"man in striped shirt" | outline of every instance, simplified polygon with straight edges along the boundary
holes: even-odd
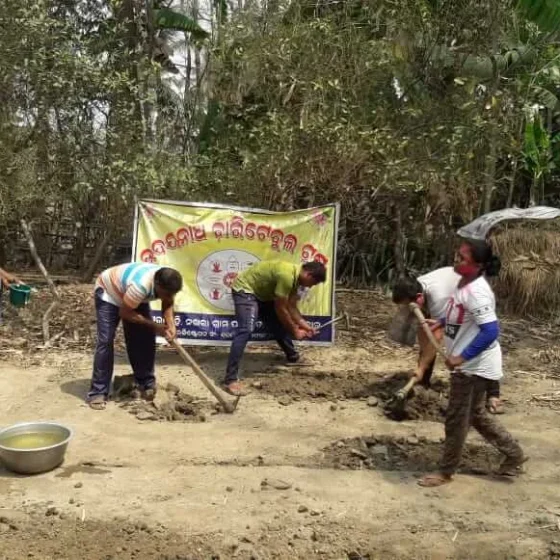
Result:
[[[102,411],[106,405],[113,373],[114,357],[114,338],[119,322],[123,319],[123,327],[128,357],[133,370],[136,387],[134,393],[148,400],[153,400],[155,393],[155,377],[154,372],[156,340],[156,334],[171,341],[176,335],[173,307],[174,297],[182,288],[182,277],[176,270],[152,264],[140,263],[129,263],[110,268],[101,273],[96,282],[94,291],[97,322],[97,343],[95,353],[91,386],[87,398],[90,407]],[[164,323],[159,324],[151,320],[149,302],[161,298]]]

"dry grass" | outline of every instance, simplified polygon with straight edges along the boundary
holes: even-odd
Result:
[[[496,253],[500,256],[502,263],[502,270],[495,286],[497,296],[505,310],[512,313],[549,318],[560,310],[560,230],[536,226],[512,227],[499,230],[492,236],[492,243]]]

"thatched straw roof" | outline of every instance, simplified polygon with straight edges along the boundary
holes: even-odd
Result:
[[[549,318],[560,313],[560,225],[554,222],[549,224],[505,226],[492,234],[491,241],[495,251],[501,257],[502,269],[499,278],[494,286],[500,306],[508,312]]]

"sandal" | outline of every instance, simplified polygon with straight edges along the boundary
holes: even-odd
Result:
[[[245,396],[249,393],[243,386],[239,381],[235,381],[228,384],[223,384],[224,391],[234,396]]]
[[[93,397],[92,398],[92,399],[88,401],[88,404],[91,409],[96,410],[105,410],[107,403],[106,398],[102,395],[98,395]]]
[[[151,388],[146,389],[141,392],[141,397],[146,401],[150,402],[154,401],[157,392],[155,387],[151,387]]]
[[[452,482],[452,476],[441,473],[434,474],[430,474],[426,475],[416,482],[420,486],[428,488],[433,488],[445,485]]]
[[[523,458],[519,459],[506,458],[501,464],[499,468],[496,472],[497,475],[502,476],[515,477],[519,475],[524,473],[523,466],[529,459],[529,457],[525,456]]]

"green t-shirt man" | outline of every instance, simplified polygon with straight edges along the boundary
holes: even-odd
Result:
[[[262,313],[265,324],[270,321],[278,343],[285,353],[289,363],[300,363],[299,356],[290,339],[302,340],[313,336],[318,332],[302,316],[297,307],[299,290],[309,289],[318,284],[325,282],[327,272],[324,264],[317,262],[307,262],[303,264],[295,264],[277,260],[258,262],[237,277],[232,286],[236,320],[238,324],[233,337],[224,384],[227,391],[237,396],[244,394],[238,378],[239,364],[247,343],[255,327],[257,315]],[[276,314],[276,319],[281,323],[286,332],[282,333],[273,317],[272,313]]]
[[[252,294],[261,301],[272,301],[278,298],[288,298],[297,293],[299,274],[300,276],[302,266],[283,261],[262,261],[253,265],[248,269],[240,274],[234,282],[232,287],[234,291],[248,293]]]

